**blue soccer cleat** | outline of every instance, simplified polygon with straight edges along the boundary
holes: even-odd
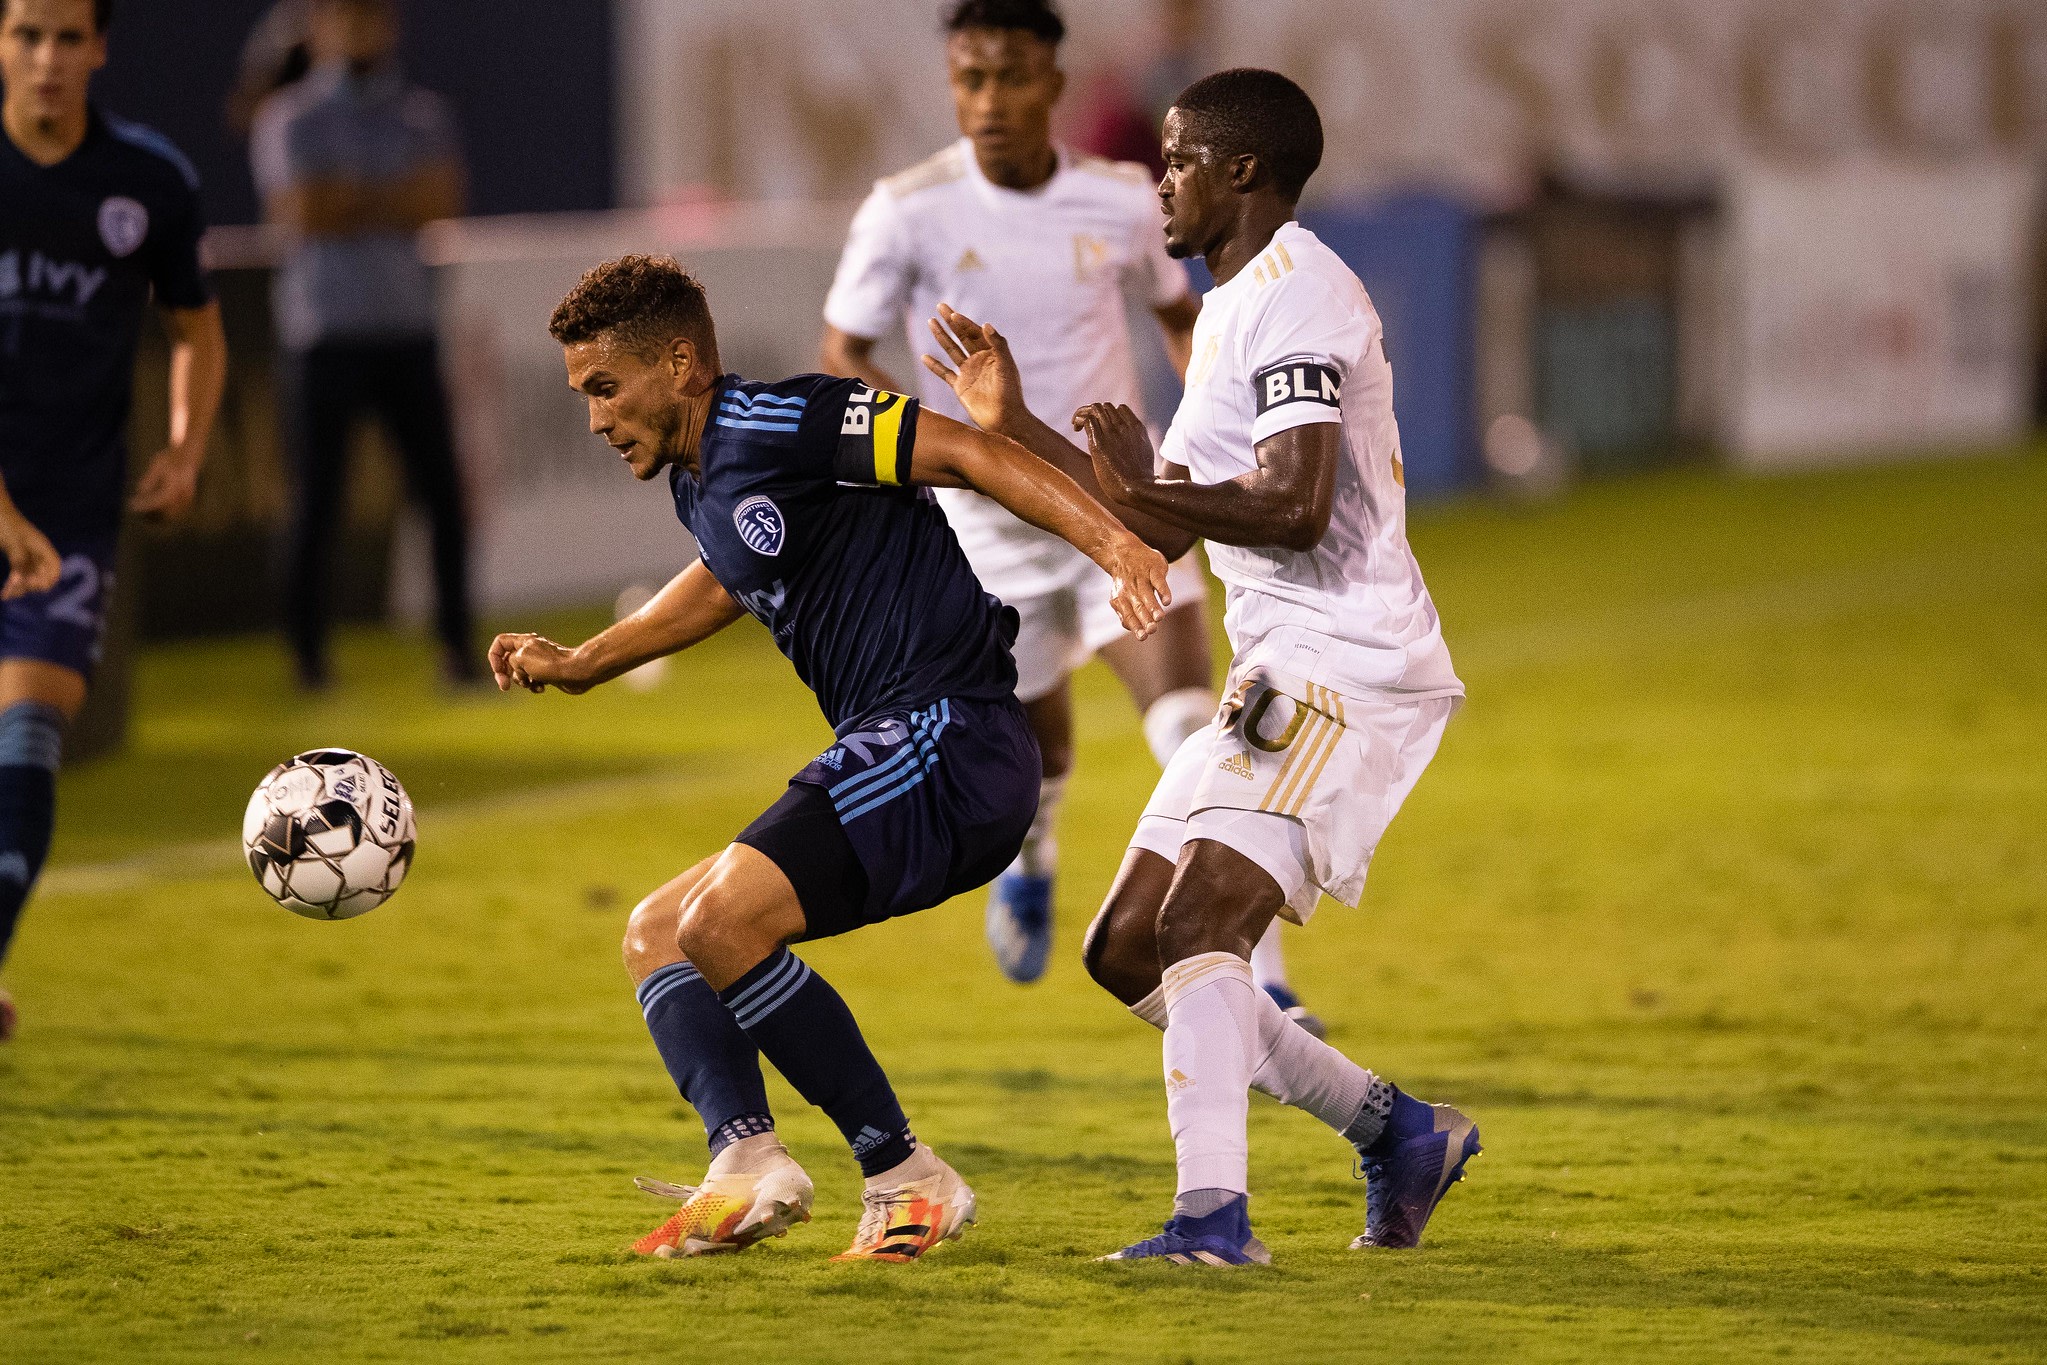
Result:
[[[1161,1233],[1098,1259],[1102,1261],[1130,1261],[1144,1259],[1161,1259],[1177,1264],[1227,1267],[1271,1264],[1271,1255],[1263,1243],[1252,1234],[1248,1219],[1248,1196],[1241,1195],[1219,1209],[1200,1217],[1176,1215],[1168,1221]]]
[[[1351,1248],[1418,1248],[1424,1228],[1449,1187],[1463,1178],[1465,1164],[1482,1150],[1476,1124],[1451,1105],[1432,1105],[1433,1129],[1392,1142],[1384,1154],[1359,1158],[1367,1183],[1367,1230],[1351,1244]]]
[[[1326,1039],[1326,1026],[1320,1018],[1307,1009],[1291,989],[1284,985],[1269,983],[1261,987],[1274,1002],[1285,1016],[1318,1040]]]
[[[1046,971],[1052,946],[1053,878],[1011,871],[1002,874],[992,883],[986,918],[986,937],[1001,971],[1012,981],[1023,985],[1037,981]]]

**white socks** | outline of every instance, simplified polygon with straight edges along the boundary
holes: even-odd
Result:
[[[1067,780],[1067,775],[1042,778],[1038,810],[1027,833],[1018,856],[1007,870],[1035,877],[1050,877],[1055,874],[1057,865],[1056,821]]]
[[[776,1132],[770,1130],[731,1142],[712,1159],[706,1179],[733,1172],[758,1170],[765,1163],[777,1157],[787,1157],[788,1153]]]
[[[1145,711],[1142,724],[1146,742],[1155,760],[1162,769],[1166,766],[1188,736],[1207,726],[1217,711],[1217,698],[1208,688],[1198,686],[1180,689],[1160,697]]]
[[[1250,965],[1254,982],[1258,987],[1276,986],[1284,989],[1288,988],[1288,981],[1280,939],[1281,920],[1276,916],[1254,947],[1250,957]]]
[[[1257,1001],[1262,994],[1252,985],[1248,963],[1232,954],[1216,952],[1188,958],[1165,970],[1162,987],[1167,1016],[1163,1053],[1169,1123],[1175,1143],[1179,1194],[1204,1189],[1248,1193],[1248,1093],[1258,1048]]]
[[[943,1165],[931,1150],[920,1141],[913,1146],[910,1156],[895,1166],[865,1179],[865,1188],[870,1190],[894,1187],[937,1174]]]
[[[1253,988],[1249,1009],[1256,1031],[1249,1087],[1317,1118],[1342,1135],[1368,1143],[1376,1134],[1374,1123],[1382,1124],[1390,1102],[1391,1086],[1290,1021],[1262,991]],[[1174,1066],[1165,985],[1129,1008],[1135,1016],[1168,1033],[1169,1116],[1172,1112],[1170,1074]],[[1185,961],[1166,973],[1169,981],[1177,971],[1216,958],[1228,958],[1242,968],[1242,961],[1227,954],[1210,954]]]

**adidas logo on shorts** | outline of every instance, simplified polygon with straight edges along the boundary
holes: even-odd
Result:
[[[1254,779],[1254,771],[1247,755],[1241,751],[1219,762],[1218,766],[1221,771],[1249,780]]]

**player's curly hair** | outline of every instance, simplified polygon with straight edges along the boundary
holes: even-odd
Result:
[[[93,10],[96,33],[103,35],[109,31],[113,18],[114,0],[94,0]],[[0,0],[0,19],[4,19],[9,6],[9,0]]]
[[[1047,0],[960,0],[947,11],[943,29],[949,34],[971,29],[1017,30],[1028,32],[1050,45],[1057,46],[1066,35],[1066,26],[1056,8]]]
[[[613,334],[634,351],[647,355],[684,336],[713,358],[716,353],[715,331],[703,286],[671,257],[633,254],[608,261],[589,270],[553,312],[548,331],[562,345],[575,345]]]
[[[1274,186],[1290,200],[1296,200],[1321,161],[1324,145],[1322,125],[1314,103],[1302,88],[1279,72],[1254,68],[1236,68],[1209,75],[1193,83],[1176,98],[1173,106],[1196,121],[1200,133],[1221,156],[1254,155],[1273,178]]]

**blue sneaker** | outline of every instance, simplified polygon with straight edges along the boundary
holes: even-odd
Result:
[[[1047,968],[1052,944],[1053,878],[1006,871],[992,883],[986,917],[986,937],[1001,971],[1013,982],[1026,985],[1040,979]]]
[[[1222,1266],[1269,1265],[1272,1259],[1266,1246],[1252,1234],[1248,1220],[1248,1196],[1240,1196],[1212,1213],[1198,1218],[1176,1215],[1168,1221],[1161,1233],[1098,1259],[1102,1261],[1125,1261],[1143,1259],[1164,1259],[1177,1264]]]
[[[1266,984],[1262,988],[1286,1016],[1318,1040],[1326,1039],[1326,1026],[1320,1019],[1305,1007],[1288,986],[1276,984]]]
[[[1366,1231],[1351,1243],[1351,1248],[1417,1248],[1426,1225],[1449,1187],[1462,1179],[1467,1161],[1482,1151],[1475,1122],[1450,1105],[1432,1105],[1433,1129],[1393,1141],[1379,1156],[1361,1156],[1360,1164],[1368,1182]]]

